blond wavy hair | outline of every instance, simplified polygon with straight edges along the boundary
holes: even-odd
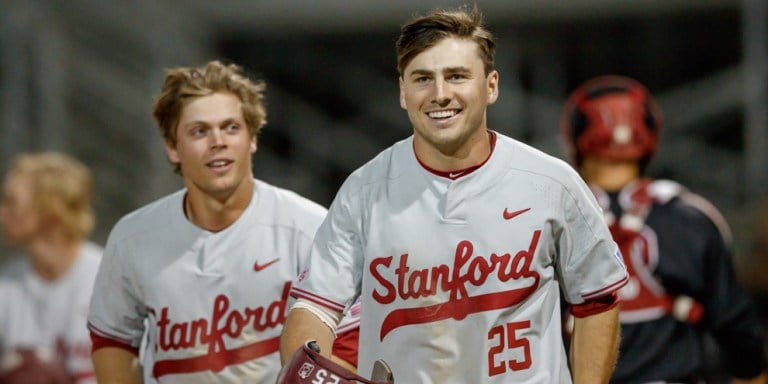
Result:
[[[73,239],[83,239],[90,235],[95,225],[95,214],[92,206],[93,190],[93,180],[91,170],[80,161],[71,156],[57,152],[22,153],[13,159],[7,173],[10,176],[25,178],[31,187],[32,201],[37,210],[41,215],[51,218],[60,224],[66,237]]]
[[[177,141],[177,134],[176,129],[180,119],[183,108],[197,98],[220,92],[230,93],[239,98],[242,103],[242,113],[251,135],[256,138],[266,123],[265,92],[266,86],[263,81],[253,82],[244,75],[240,66],[233,64],[226,65],[219,61],[215,60],[209,62],[203,67],[180,67],[167,69],[163,86],[154,103],[153,114],[165,141],[175,148]],[[175,171],[179,174],[179,165],[175,164]]]

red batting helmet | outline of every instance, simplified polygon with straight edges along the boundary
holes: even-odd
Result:
[[[320,354],[314,341],[308,341],[293,354],[291,358],[282,369],[278,376],[276,384],[302,384],[325,383],[350,384],[391,384],[393,380],[388,366],[380,360],[375,364],[372,380],[366,379],[346,369]],[[379,364],[383,364],[384,370],[380,369]]]
[[[640,162],[641,168],[645,167],[656,149],[662,126],[662,114],[648,90],[636,80],[620,76],[602,76],[585,82],[575,89],[568,98],[561,117],[561,130],[575,165],[580,165],[585,155],[591,155],[610,160],[636,160]]]

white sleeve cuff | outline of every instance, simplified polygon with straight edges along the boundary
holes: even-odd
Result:
[[[304,309],[309,311],[321,320],[333,333],[335,339],[336,336],[337,324],[341,321],[342,314],[316,304],[310,301],[302,299],[298,299],[295,304],[291,308],[291,310],[298,308]]]

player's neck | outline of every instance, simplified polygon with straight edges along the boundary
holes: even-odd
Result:
[[[639,167],[636,162],[629,161],[615,162],[591,158],[585,158],[580,170],[583,177],[587,182],[595,185],[608,192],[618,192],[627,185],[636,180],[640,177]]]
[[[192,189],[188,189],[184,199],[184,211],[189,221],[199,227],[212,232],[217,232],[225,229],[235,222],[250,204],[255,186],[254,179],[250,178],[242,182],[234,192],[224,197],[215,197],[198,190]]]
[[[82,245],[82,241],[78,239],[74,239],[60,235],[55,235],[51,236],[41,236],[34,240],[25,248],[32,267],[39,277],[48,281],[54,281],[68,272],[70,268],[74,263],[80,251]]]
[[[441,148],[416,135],[414,137],[414,152],[419,161],[428,167],[437,171],[443,172],[447,172],[469,168],[481,164],[488,159],[492,150],[492,133],[486,129],[480,129],[470,137],[457,148]]]

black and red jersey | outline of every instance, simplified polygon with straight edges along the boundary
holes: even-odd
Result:
[[[755,376],[766,368],[761,326],[750,299],[735,277],[730,246],[730,233],[726,222],[712,204],[674,182],[663,180],[639,180],[617,193],[609,194],[597,188],[592,189],[604,210],[611,231],[622,252],[630,276],[630,282],[620,290],[622,334],[618,362],[611,383],[645,383],[657,381],[678,382],[694,382],[705,377],[711,366],[706,351],[708,337],[715,341],[722,366],[732,377],[749,378]]]

